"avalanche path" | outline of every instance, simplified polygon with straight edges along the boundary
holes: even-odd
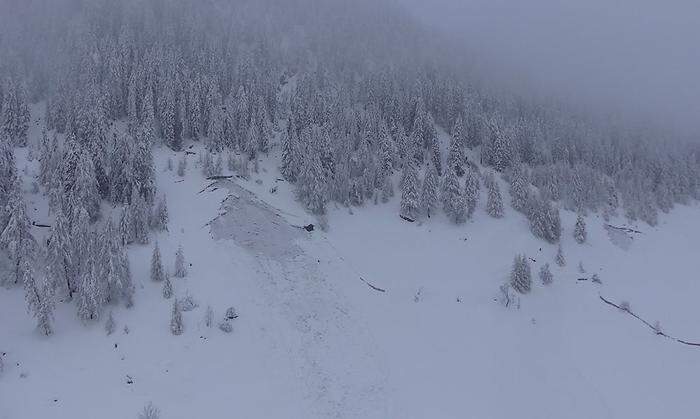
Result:
[[[310,240],[309,233],[288,223],[275,209],[232,181],[222,180],[211,185],[206,189],[227,188],[231,194],[223,201],[221,214],[209,223],[215,240],[229,239],[252,253],[259,264],[260,288],[270,310],[278,313],[281,322],[287,322],[287,326],[274,329],[291,331],[285,337],[269,336],[288,351],[298,371],[298,377],[319,418],[387,418],[387,402],[386,389],[387,373],[377,347],[363,319],[353,309],[330,280],[323,275],[318,267],[320,261],[307,254],[298,243],[303,240]]]

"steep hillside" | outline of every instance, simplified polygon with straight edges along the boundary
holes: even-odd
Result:
[[[155,161],[158,190],[167,197],[170,214],[169,231],[153,235],[149,245],[128,247],[136,290],[134,308],[108,306],[116,322],[116,332],[107,336],[102,319],[85,327],[77,321],[73,304],[57,304],[54,335],[47,338],[35,330],[19,288],[0,292],[0,318],[13,320],[0,327],[0,341],[4,370],[0,378],[0,418],[69,417],[131,418],[151,400],[165,418],[221,416],[322,418],[527,417],[681,417],[692,409],[692,378],[698,374],[700,349],[658,336],[637,319],[604,303],[599,296],[616,303],[628,301],[633,312],[653,323],[658,320],[666,333],[688,340],[700,340],[694,296],[698,292],[696,251],[700,228],[697,206],[680,206],[653,228],[637,224],[622,246],[618,232],[614,244],[602,218],[587,216],[588,242],[579,246],[571,235],[576,215],[564,212],[562,244],[568,265],[560,269],[554,262],[556,247],[531,236],[526,219],[507,205],[504,219],[493,219],[484,212],[483,198],[472,221],[456,227],[440,214],[420,223],[407,223],[398,217],[399,197],[386,204],[352,208],[330,208],[328,232],[300,228],[314,222],[295,201],[291,185],[278,179],[276,150],[249,179],[206,180],[197,164],[202,147],[187,148],[188,167],[184,179],[167,167],[185,154],[158,149]],[[182,244],[189,269],[186,279],[171,278],[176,299],[191,296],[199,306],[184,314],[184,334],[174,337],[169,330],[172,300],[162,298],[162,285],[149,280],[150,256],[157,240],[166,266],[172,273],[176,248]],[[514,254],[525,253],[532,261],[533,291],[508,308],[499,303],[499,286],[507,282]],[[50,223],[42,197],[29,191],[38,166],[19,148],[16,156],[33,220]],[[230,334],[216,328],[230,305],[239,312]],[[536,277],[542,263],[551,263],[554,281],[544,287]],[[204,325],[207,305],[214,310],[214,327]],[[595,272],[603,284],[590,281]],[[581,261],[587,273],[577,272]],[[609,222],[622,227],[623,219]]]
[[[277,418],[627,418],[687,417],[694,412],[694,381],[700,371],[697,264],[700,232],[700,144],[662,125],[587,112],[577,104],[520,96],[472,79],[462,45],[437,35],[390,0],[35,0],[0,2],[0,419],[59,418],[158,419],[208,417]]]

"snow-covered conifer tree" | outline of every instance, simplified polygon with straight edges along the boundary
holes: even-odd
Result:
[[[173,291],[172,284],[170,280],[170,275],[166,272],[164,275],[163,285],[162,290],[162,294],[165,299],[169,299],[173,296]]]
[[[51,228],[47,249],[47,273],[55,287],[60,287],[72,298],[73,293],[77,290],[77,285],[74,280],[73,257],[71,250],[73,247],[68,226],[68,221],[59,206],[56,211],[54,222]]]
[[[553,275],[551,272],[549,263],[545,263],[541,268],[539,272],[539,277],[542,282],[544,285],[548,285],[552,283],[553,279]]]
[[[130,197],[135,183],[134,172],[131,167],[134,151],[133,152],[134,145],[131,137],[126,135],[117,136],[115,133],[113,137],[114,150],[111,154],[110,165],[110,199],[112,203],[121,204],[129,202]]]
[[[78,316],[82,321],[97,320],[99,317],[99,311],[105,299],[104,295],[105,291],[97,275],[98,266],[96,266],[98,259],[95,248],[94,240],[90,239],[84,256],[82,266],[80,270],[79,285],[77,301]]]
[[[36,318],[38,328],[47,336],[53,332],[52,324],[53,318],[54,300],[53,287],[46,277],[42,283],[36,280],[34,269],[30,261],[24,259],[20,268],[22,275],[22,283],[24,288],[28,311]]]
[[[215,176],[214,168],[214,162],[213,157],[211,153],[207,151],[201,156],[202,173],[205,177],[209,178],[210,177]]]
[[[153,145],[155,142],[155,113],[153,103],[153,95],[151,87],[147,86],[145,90],[146,92],[142,100],[141,123],[142,137],[149,145]]]
[[[299,199],[309,211],[317,215],[322,215],[325,211],[325,204],[327,199],[325,179],[318,151],[311,147],[307,147],[307,154],[302,164],[302,168],[297,180],[297,192]]]
[[[139,193],[145,200],[148,204],[152,204],[156,194],[156,189],[154,165],[153,159],[151,151],[151,147],[147,139],[137,137],[135,140],[135,146],[133,150],[133,158],[131,164],[131,168],[134,185],[137,189]]]
[[[457,174],[454,168],[448,168],[447,174],[443,182],[441,196],[444,210],[449,219],[456,223],[461,223],[465,221],[466,213],[466,208],[461,191]]]
[[[394,191],[392,178],[388,176],[386,177],[385,177],[382,183],[381,190],[381,198],[384,203],[388,202],[390,198],[394,196]]]
[[[393,170],[393,166],[396,156],[395,147],[385,121],[381,121],[379,129],[379,145],[378,156],[379,160],[378,175],[381,179],[391,176]]]
[[[226,140],[226,136],[224,126],[226,115],[225,111],[223,110],[221,106],[216,106],[213,111],[208,128],[207,135],[209,139],[208,145],[208,149],[212,151],[220,151],[225,148]]]
[[[99,217],[100,211],[100,196],[97,179],[95,175],[95,171],[92,158],[86,150],[82,150],[79,154],[79,159],[75,168],[73,185],[70,191],[70,198],[73,202],[73,204],[78,203],[86,210],[91,220],[95,220]]]
[[[466,160],[465,155],[465,143],[463,122],[461,116],[456,120],[452,132],[447,161],[448,170],[453,169],[459,178],[464,175],[464,165]]]
[[[420,210],[419,191],[418,193],[419,183],[418,175],[414,165],[411,161],[404,164],[403,172],[402,185],[401,208],[400,215],[410,220],[416,220]]]
[[[493,173],[489,173],[484,177],[484,182],[487,188],[488,195],[487,196],[487,213],[491,216],[495,218],[502,218],[504,214],[503,204],[499,186],[497,181]]]
[[[130,213],[129,216],[133,233],[133,241],[139,244],[148,244],[149,240],[148,233],[150,210],[147,202],[135,187],[132,192],[131,202],[127,208]]]
[[[513,267],[511,273],[511,286],[517,291],[522,294],[528,293],[531,288],[531,271],[529,263],[525,255],[517,255],[513,263]]]
[[[17,283],[21,280],[21,263],[32,260],[34,256],[36,248],[36,243],[31,233],[29,220],[26,213],[26,207],[21,195],[20,185],[17,179],[11,189],[6,209],[9,218],[4,229],[0,234],[0,246],[8,251],[8,255],[14,264],[13,273],[14,278],[12,282]]]
[[[111,219],[107,221],[103,235],[103,269],[102,274],[107,286],[106,296],[111,301],[122,300],[127,308],[133,305],[133,297],[135,289],[131,275],[128,257],[123,243],[120,239],[119,234],[114,228]]]
[[[131,214],[132,212],[127,204],[122,210],[119,225],[118,227],[119,237],[121,241],[124,245],[134,242],[134,231]]]
[[[420,205],[421,213],[429,218],[433,210],[436,206],[438,198],[439,178],[436,170],[433,165],[429,165],[423,183],[421,192]]]
[[[242,179],[249,180],[250,178],[249,159],[245,156],[241,156],[239,157],[237,166],[238,168],[238,174]]]
[[[547,197],[540,194],[538,195],[532,195],[528,207],[528,218],[531,230],[535,236],[542,238],[551,243],[555,243],[560,240],[561,232],[561,225],[559,209],[555,207]]]
[[[165,78],[166,82],[163,88],[163,91],[158,99],[158,106],[161,131],[161,136],[166,144],[172,149],[177,151],[180,150],[181,144],[179,140],[176,136],[175,128],[176,122],[176,103],[174,81],[172,78]]]
[[[584,218],[579,214],[576,222],[573,234],[575,239],[577,243],[582,244],[587,241],[587,237],[586,226]]]
[[[187,271],[183,247],[179,246],[176,253],[174,276],[177,278],[183,278],[187,275]]]
[[[557,253],[555,258],[555,262],[556,262],[558,266],[563,267],[566,265],[566,261],[561,244],[560,243],[557,249]]]
[[[296,135],[293,128],[288,128],[283,134],[281,138],[282,157],[280,170],[285,179],[291,182],[295,182],[298,174],[298,164],[299,166]],[[291,120],[288,124],[292,124]]]
[[[171,314],[170,328],[172,335],[180,335],[184,332],[184,327],[182,315],[180,307],[177,299],[173,302]]]
[[[181,159],[178,161],[177,174],[180,177],[184,177],[186,173],[187,164],[186,155],[183,155]]]
[[[214,176],[221,176],[223,172],[223,161],[221,153],[218,153],[216,159],[214,163],[213,169],[212,171]]]
[[[518,168],[510,174],[510,184],[509,191],[511,198],[511,204],[516,211],[525,212],[528,208],[530,193],[528,184],[522,172],[522,169]]]
[[[155,230],[160,231],[167,230],[167,227],[169,219],[167,203],[165,195],[158,202],[155,207],[151,219],[151,227]]]
[[[466,207],[466,217],[470,219],[473,215],[477,205],[479,197],[480,187],[479,177],[473,168],[469,167],[465,173],[465,178],[464,199]]]
[[[164,280],[165,274],[161,259],[161,256],[158,244],[156,241],[152,255],[151,263],[150,276],[152,281],[159,282]]]
[[[56,169],[58,165],[60,157],[58,147],[56,136],[53,137],[53,141],[49,140],[45,129],[42,132],[42,140],[40,144],[40,151],[39,160],[40,164],[39,181],[43,186],[49,186],[55,174]]]

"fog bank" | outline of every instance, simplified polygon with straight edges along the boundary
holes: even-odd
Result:
[[[700,134],[700,80],[700,49],[697,44],[700,39],[700,2],[689,0],[662,2],[647,0],[593,0],[581,1],[537,0],[524,2],[517,0],[435,0],[428,2],[413,0],[396,0],[408,7],[417,17],[459,39],[473,54],[477,73],[507,88],[556,97],[607,112],[615,111],[637,119],[650,119],[686,133]]]

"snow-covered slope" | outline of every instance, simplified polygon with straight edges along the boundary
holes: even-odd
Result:
[[[168,157],[177,162],[178,154],[161,149],[155,153],[159,193],[167,196],[170,213],[169,232],[152,236],[151,245],[130,247],[131,266],[137,289],[134,308],[112,307],[118,331],[107,337],[102,322],[83,326],[77,319],[73,304],[58,304],[54,335],[47,339],[35,331],[20,289],[0,291],[0,346],[5,367],[0,377],[0,418],[132,418],[150,400],[160,409],[163,418],[221,417],[268,418],[563,418],[687,417],[695,405],[695,379],[700,373],[700,349],[658,336],[637,319],[604,303],[599,296],[614,302],[629,301],[632,311],[652,323],[658,320],[668,334],[693,341],[700,340],[697,303],[700,207],[678,207],[655,228],[639,224],[627,251],[611,241],[601,218],[587,216],[589,242],[577,245],[571,235],[576,215],[563,212],[565,268],[554,265],[555,247],[533,237],[523,216],[507,208],[504,220],[491,219],[481,206],[472,222],[456,227],[439,215],[422,224],[406,224],[398,216],[398,197],[386,205],[330,209],[330,230],[308,232],[298,227],[314,222],[294,200],[289,184],[277,180],[276,157],[265,160],[250,180],[206,181],[196,166],[196,156],[191,154],[185,180],[166,169]],[[169,330],[171,301],[162,298],[160,285],[150,281],[148,273],[151,251],[156,240],[171,271],[177,246],[182,244],[190,270],[186,279],[172,279],[178,299],[190,294],[200,307],[184,313],[185,333],[174,337]],[[502,307],[497,300],[516,252],[533,259],[534,291],[520,299],[520,309]],[[46,208],[40,196],[30,193],[30,181],[37,163],[27,161],[26,149],[17,151],[19,169],[27,165],[25,184],[32,220],[45,221]],[[204,326],[206,306],[212,306],[217,323],[230,305],[240,313],[230,334]],[[535,278],[540,266],[548,261],[553,269],[555,283],[546,287]],[[598,273],[602,284],[578,280]],[[588,273],[577,272],[581,261]]]

